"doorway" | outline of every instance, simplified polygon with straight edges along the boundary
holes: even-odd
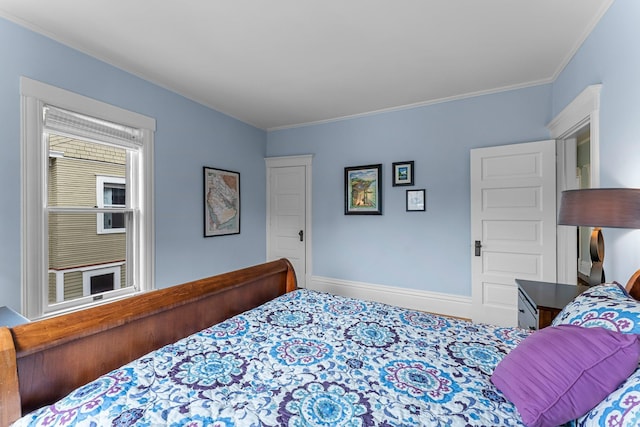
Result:
[[[267,261],[285,258],[291,262],[294,268],[298,287],[305,288],[311,271],[311,247],[312,232],[311,221],[311,164],[312,156],[299,156],[266,158],[267,206],[266,212],[267,222]]]
[[[591,188],[591,170],[590,130],[590,126],[588,125],[578,131],[576,135],[576,180],[578,189],[582,189]],[[588,285],[591,266],[590,245],[590,239],[593,227],[577,226],[577,272],[576,283]]]
[[[557,205],[559,206],[562,191],[581,188],[599,188],[599,112],[601,84],[588,86],[547,125],[551,137],[557,141]],[[558,226],[557,231],[557,280],[562,283],[577,284],[582,280],[584,272],[588,275],[591,265],[589,247],[590,227],[580,231],[576,227],[566,226]]]

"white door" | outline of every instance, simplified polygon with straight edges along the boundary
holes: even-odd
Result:
[[[515,278],[556,282],[556,161],[555,140],[544,141],[476,149],[471,150],[471,221],[473,321],[508,326],[517,326],[517,289],[515,283]]]
[[[307,253],[309,249],[310,235],[307,207],[310,206],[307,191],[310,186],[310,166],[310,156],[298,156],[289,158],[267,158],[267,260],[286,258],[291,262],[295,270],[298,287],[305,287],[307,272]]]

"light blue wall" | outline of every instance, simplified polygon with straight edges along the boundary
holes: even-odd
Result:
[[[600,124],[600,133],[601,187],[627,187],[640,188],[640,24],[640,2],[633,0],[616,0],[577,53],[553,85],[553,115],[557,114],[588,85],[602,82]],[[640,265],[640,231],[604,229],[605,249],[605,270],[608,280],[615,280],[624,283]]]
[[[161,287],[264,260],[265,232],[264,157],[313,153],[313,275],[466,295],[470,294],[469,149],[548,138],[546,124],[589,84],[602,83],[601,123],[601,186],[640,187],[640,25],[640,1],[617,0],[557,80],[552,84],[323,124],[265,133],[40,36],[0,18],[0,137],[0,177],[2,202],[0,206],[0,304],[20,308],[20,183],[19,76],[23,75],[156,118],[156,277]],[[201,166],[206,165],[242,172],[242,233],[238,236],[202,239]],[[343,167],[381,162],[384,164],[383,216],[343,216]],[[605,264],[609,279],[623,281],[640,265],[640,232],[605,230],[607,253]],[[427,213],[404,212],[404,187],[391,187],[391,162],[406,160],[416,161],[416,187],[427,189]]]
[[[457,294],[470,296],[469,152],[471,148],[548,138],[546,124],[590,84],[602,83],[600,127],[601,187],[640,187],[640,8],[640,2],[633,0],[617,0],[567,66],[553,84],[407,110],[292,129],[269,132],[267,153],[271,156],[311,153],[315,155],[313,169],[314,275]],[[384,215],[380,217],[343,216],[343,167],[377,162],[385,164]],[[605,265],[608,280],[624,282],[640,265],[640,231],[604,230],[607,250]],[[427,213],[404,213],[404,189],[391,187],[389,174],[392,161],[416,160],[416,188],[427,188]]]
[[[265,132],[224,115],[23,28],[0,18],[0,136],[0,269],[0,304],[20,309],[21,222],[20,163],[20,100],[19,77],[24,76],[155,118],[158,124],[155,139],[156,284],[163,287],[265,261],[265,167],[264,162],[266,138]],[[204,165],[237,171],[241,173],[241,235],[203,238],[203,186],[202,169]]]
[[[550,121],[551,85],[542,85],[524,89],[316,125],[268,132],[267,152],[269,157],[313,153],[313,275],[349,280],[470,296],[470,188],[469,161],[471,148],[548,139],[546,124]],[[370,164],[383,163],[383,216],[344,216],[344,167]],[[391,176],[392,162],[415,160],[415,189],[427,188],[427,212],[405,212],[405,187],[392,187]]]

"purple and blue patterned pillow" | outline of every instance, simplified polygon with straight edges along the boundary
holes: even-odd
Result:
[[[636,369],[634,373],[614,391],[610,394],[594,408],[584,416],[578,419],[576,423],[578,427],[593,427],[608,426],[631,427],[640,425],[640,369]]]
[[[587,414],[629,377],[637,368],[640,355],[640,337],[599,328],[583,328],[572,324],[542,329],[530,335],[499,362],[491,377],[491,381],[516,407],[526,425],[532,427],[545,427],[556,426]]]
[[[632,298],[620,284],[614,283],[593,286],[578,296],[561,311],[553,321],[551,326],[568,325],[575,325],[587,328],[599,327],[623,333],[640,334],[640,302]]]
[[[552,326],[565,325],[576,325],[587,328],[599,327],[628,334],[640,334],[640,302],[632,298],[620,284],[614,283],[595,286],[585,291],[564,308],[560,314],[553,320]],[[577,425],[581,427],[593,427],[607,425],[613,425],[623,427],[640,425],[640,366],[621,385],[594,408],[585,415],[577,420]]]

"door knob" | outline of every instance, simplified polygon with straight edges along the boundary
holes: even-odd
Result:
[[[303,230],[300,230],[298,234],[301,242],[303,241],[303,234],[304,236]]]

